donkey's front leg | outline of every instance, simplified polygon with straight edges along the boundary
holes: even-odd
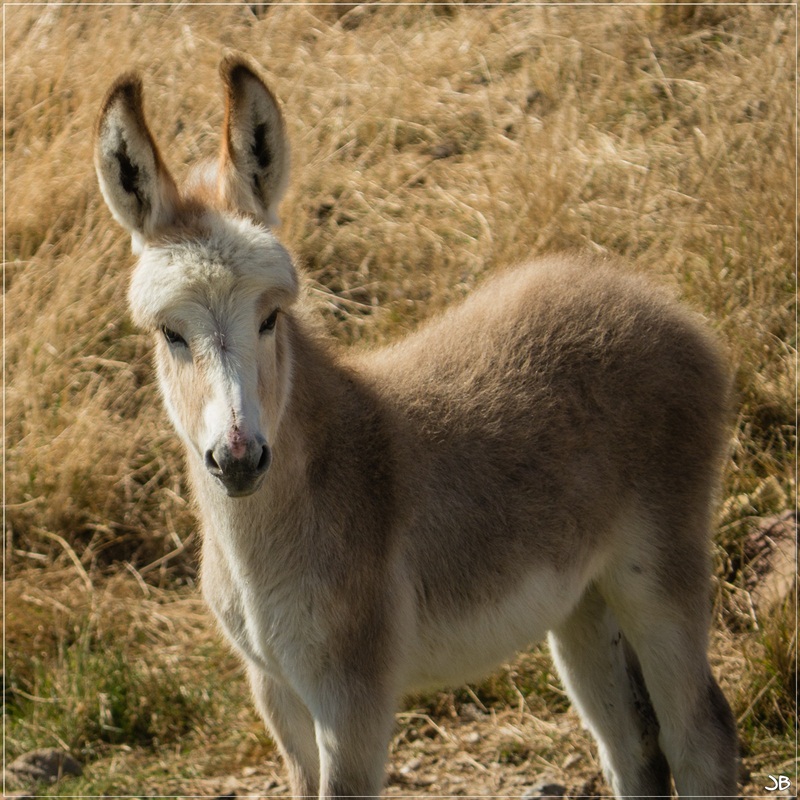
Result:
[[[320,759],[320,800],[331,798],[350,797],[379,798],[383,784],[387,752],[394,721],[394,696],[376,687],[366,686],[359,680],[338,686],[328,684],[328,689],[321,698],[315,721],[316,735]]]
[[[267,676],[258,666],[248,663],[248,674],[255,702],[282,754],[289,773],[292,796],[316,798],[319,790],[319,761],[312,716],[297,694],[290,687]]]

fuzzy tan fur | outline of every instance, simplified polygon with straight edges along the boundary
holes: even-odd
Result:
[[[169,223],[151,220],[172,179],[155,177],[132,188],[116,171],[115,141],[151,142],[140,106],[131,123],[113,127],[115,102],[105,102],[98,126],[98,169],[111,210],[144,244],[129,294],[134,318],[157,335],[157,364],[164,401],[188,451],[187,462],[204,532],[202,590],[247,665],[256,702],[285,755],[295,795],[378,797],[395,705],[403,691],[473,678],[546,633],[569,693],[597,738],[607,776],[618,796],[668,795],[671,775],[681,796],[727,796],[735,793],[735,724],[707,662],[710,514],[726,439],[729,379],[724,360],[700,320],[640,279],[588,258],[549,258],[516,268],[488,282],[470,298],[390,348],[354,355],[337,351],[308,325],[289,258],[265,226],[287,181],[284,128],[277,103],[247,61],[228,59],[222,67],[228,108],[220,166],[173,203]],[[157,152],[133,147],[142,175],[162,175]],[[254,466],[259,453],[270,453],[269,470]]]

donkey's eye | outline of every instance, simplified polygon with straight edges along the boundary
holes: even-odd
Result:
[[[172,345],[177,345],[187,347],[187,343],[182,336],[164,325],[161,328],[162,333],[168,342]]]
[[[279,309],[275,309],[262,323],[259,329],[259,333],[263,333],[268,332],[274,330],[279,312]]]

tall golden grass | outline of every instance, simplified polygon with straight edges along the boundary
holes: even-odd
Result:
[[[718,535],[719,619],[723,624],[742,575],[742,542],[756,518],[793,504],[796,442],[796,136],[794,104],[796,13],[794,7],[746,6],[408,6],[176,5],[5,7],[5,398],[6,566],[11,584],[53,586],[52,571],[78,577],[59,604],[127,570],[146,586],[174,587],[194,579],[193,525],[179,451],[158,401],[150,366],[150,342],[129,323],[124,299],[131,260],[127,236],[112,222],[96,187],[90,152],[94,117],[108,85],[121,70],[137,69],[145,76],[147,116],[170,166],[179,177],[187,165],[216,154],[222,113],[217,63],[230,48],[247,52],[262,66],[285,110],[293,149],[293,177],[278,233],[309,276],[330,334],[355,347],[391,340],[466,293],[497,267],[540,253],[568,248],[623,255],[705,314],[725,342],[736,367],[738,402]],[[30,662],[20,655],[18,685],[34,692]],[[20,622],[17,651],[28,657],[36,639]],[[754,666],[741,691],[739,710],[747,708],[759,667]],[[25,616],[18,591],[15,620]]]

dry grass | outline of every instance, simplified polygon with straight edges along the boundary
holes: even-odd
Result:
[[[623,254],[705,314],[726,342],[737,367],[738,410],[718,539],[718,623],[715,657],[724,670],[755,770],[777,769],[794,742],[792,606],[742,624],[743,540],[760,517],[794,504],[796,442],[795,123],[793,103],[796,11],[792,8],[748,6],[664,7],[325,7],[277,5],[259,9],[234,5],[5,7],[6,520],[11,687],[34,696],[49,680],[67,717],[76,715],[79,690],[65,679],[81,641],[93,653],[117,643],[120,657],[143,659],[145,672],[186,659],[206,623],[162,629],[146,592],[159,592],[158,606],[189,602],[177,587],[195,581],[193,522],[178,449],[159,406],[150,369],[150,342],[131,327],[124,307],[130,245],[103,207],[92,170],[90,130],[103,93],[117,72],[136,67],[144,73],[151,124],[174,171],[215,153],[222,112],[216,65],[228,47],[248,52],[262,64],[286,110],[293,147],[293,184],[282,208],[281,237],[310,275],[331,334],[358,347],[391,339],[464,294],[496,268],[539,252],[571,248]],[[99,734],[73,745],[103,768],[185,774],[165,753],[183,736],[166,727],[158,734],[169,743],[137,745],[133,756]],[[11,755],[34,743],[54,744],[60,722],[19,701],[7,746]],[[193,735],[233,771],[268,745],[232,743],[209,725],[190,719]],[[478,693],[496,714],[513,698],[487,684]],[[254,718],[215,708],[227,722],[253,734]],[[165,786],[152,777],[107,787]],[[526,703],[546,688],[527,676]],[[119,627],[100,629],[99,610],[119,619]],[[443,715],[441,695],[423,713]]]

